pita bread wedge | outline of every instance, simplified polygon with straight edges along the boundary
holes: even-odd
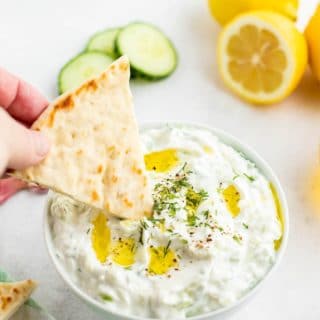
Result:
[[[10,318],[25,302],[29,297],[36,287],[36,283],[31,280],[26,280],[24,281],[8,283],[0,283],[0,320],[6,320]]]
[[[24,180],[34,182],[70,196],[76,200],[97,208],[105,210],[119,217],[133,219],[139,218],[151,212],[152,206],[152,197],[145,171],[144,162],[129,84],[130,72],[129,60],[125,57],[121,57],[107,68],[108,69],[97,77],[87,81],[78,88],[61,96],[48,107],[34,124],[32,128],[43,132],[48,136],[52,144],[50,152],[44,161],[37,165],[20,172],[15,172],[14,175]]]

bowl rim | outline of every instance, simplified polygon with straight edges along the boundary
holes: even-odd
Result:
[[[258,168],[262,173],[273,185],[277,193],[282,210],[283,228],[283,232],[281,246],[277,252],[276,259],[274,263],[267,272],[262,279],[243,296],[231,305],[209,312],[186,318],[190,320],[199,320],[220,315],[235,309],[246,301],[256,293],[279,265],[282,259],[288,243],[289,227],[289,211],[286,199],[285,194],[279,180],[274,172],[267,162],[255,151],[245,143],[242,142],[237,138],[223,130],[200,123],[187,121],[149,121],[139,124],[139,133],[147,130],[160,128],[164,126],[185,127],[195,128],[205,130],[210,132],[217,136],[219,140],[244,154],[246,158],[256,164]],[[49,191],[46,202],[44,216],[44,234],[46,246],[50,257],[59,275],[72,290],[79,297],[87,303],[99,310],[110,314],[120,319],[137,320],[160,320],[157,318],[149,318],[125,314],[108,309],[108,306],[103,304],[96,300],[75,284],[72,280],[59,261],[55,253],[54,247],[51,234],[48,216],[48,205],[51,195]]]

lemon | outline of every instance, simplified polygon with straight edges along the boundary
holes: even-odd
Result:
[[[300,81],[307,64],[307,47],[306,42],[303,36],[296,28],[293,22],[287,18],[279,14],[269,11],[253,11],[239,15],[223,28],[218,40],[218,64],[221,75],[226,85],[235,93],[241,97],[251,102],[259,104],[268,104],[280,101],[291,93]]]
[[[307,41],[309,49],[309,53],[310,63],[312,71],[316,78],[320,81],[320,43],[319,39],[320,23],[320,4],[317,8],[306,29],[305,34]]]
[[[318,163],[312,170],[309,175],[307,193],[307,198],[311,204],[312,208],[316,214],[320,214],[320,166]]]
[[[298,0],[233,0],[208,0],[209,9],[213,17],[222,25],[226,24],[228,22],[238,14],[243,13],[247,11],[258,10],[269,10],[277,12],[282,14],[288,17],[293,20],[295,20],[297,15],[298,4]]]

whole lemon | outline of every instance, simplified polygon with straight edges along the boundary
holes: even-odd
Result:
[[[244,12],[254,10],[269,10],[277,12],[286,16],[295,21],[297,14],[298,4],[298,0],[233,0],[208,0],[209,9],[213,17],[222,25],[224,25],[237,15]]]
[[[317,8],[306,29],[305,34],[309,50],[309,60],[312,71],[315,77],[320,81],[320,43],[319,39],[320,23],[320,4]]]

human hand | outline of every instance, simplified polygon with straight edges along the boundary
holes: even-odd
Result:
[[[39,132],[27,129],[36,119],[43,110],[48,104],[47,100],[31,85],[7,72],[6,70],[0,68],[0,177],[3,176],[0,180],[0,204],[19,190],[30,187],[28,184],[13,177],[8,177],[4,174],[6,169],[22,169],[40,162],[46,155],[49,150],[49,142],[47,138]]]

